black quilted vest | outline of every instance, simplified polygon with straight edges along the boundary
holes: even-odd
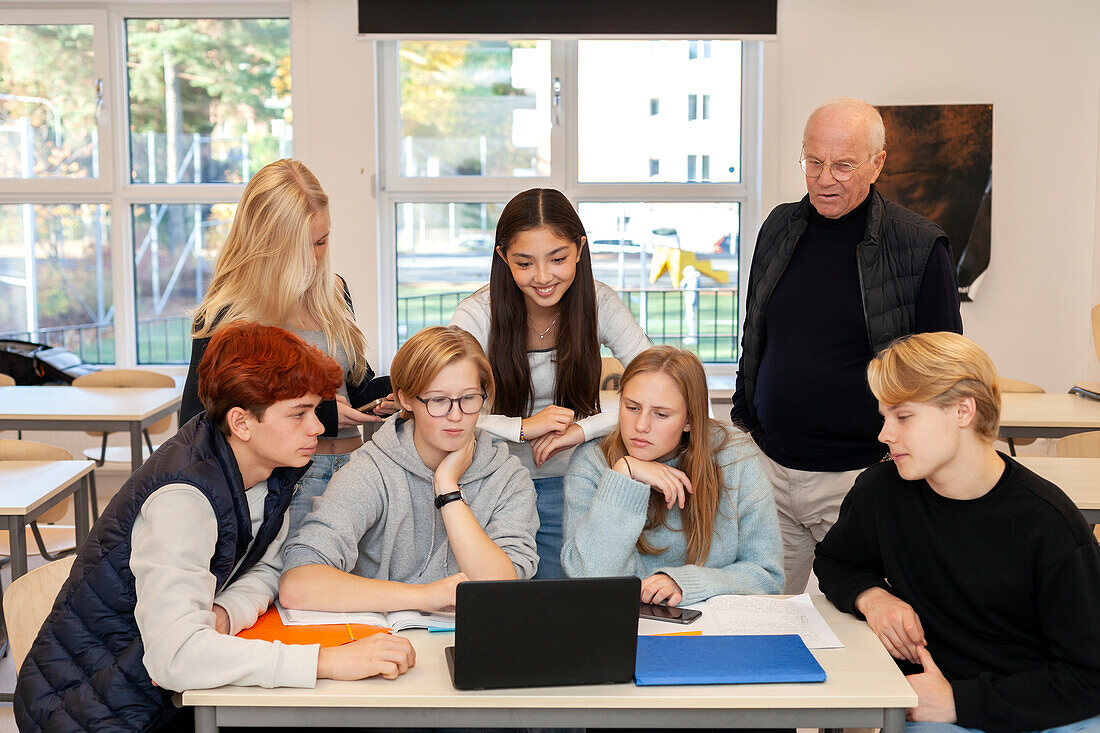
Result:
[[[141,731],[160,726],[175,714],[170,691],[152,685],[143,663],[144,648],[134,617],[136,598],[134,579],[129,566],[132,526],[145,500],[155,491],[171,482],[193,485],[207,497],[218,520],[218,540],[209,566],[220,590],[256,564],[279,532],[295,486],[306,468],[277,468],[269,480],[269,490],[256,542],[252,545],[251,521],[240,471],[226,438],[200,413],[155,452],[119,491],[94,526],[18,674],[14,703],[15,719],[20,731]],[[245,558],[231,579],[230,575],[240,557]]]
[[[897,338],[914,332],[916,323],[915,302],[926,264],[936,244],[947,246],[946,233],[933,222],[885,198],[872,185],[869,195],[871,199],[864,236],[855,253],[868,338],[873,352],[877,353]],[[744,426],[755,434],[759,425],[754,405],[756,383],[763,349],[765,312],[769,298],[792,257],[798,240],[806,230],[812,209],[807,195],[800,202],[779,205],[773,210],[761,228],[751,264],[739,374],[751,423]]]

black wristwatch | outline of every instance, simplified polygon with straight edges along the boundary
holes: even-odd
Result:
[[[434,502],[437,509],[440,509],[449,503],[460,500],[464,501],[464,497],[461,490],[458,490],[440,495],[436,497]]]

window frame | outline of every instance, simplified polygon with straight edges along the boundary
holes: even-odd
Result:
[[[741,165],[739,182],[629,183],[579,181],[579,50],[578,41],[551,40],[551,79],[562,79],[561,119],[551,127],[551,168],[549,177],[402,177],[399,172],[399,85],[398,40],[376,41],[377,176],[376,195],[378,206],[378,344],[380,363],[390,363],[397,349],[397,292],[396,205],[400,203],[505,203],[520,190],[538,186],[559,189],[573,204],[635,202],[660,203],[739,203],[741,242],[738,267],[738,335],[742,332],[745,294],[752,249],[746,243],[754,239],[761,220],[762,106],[762,72],[763,41],[742,40],[741,109]],[[708,375],[727,375],[736,372],[736,363],[706,363]]]
[[[0,204],[108,204],[111,218],[108,241],[111,253],[112,301],[114,309],[115,368],[151,367],[186,368],[176,364],[139,364],[132,207],[150,204],[236,204],[244,190],[245,183],[135,183],[130,181],[129,78],[127,71],[126,23],[127,19],[156,18],[205,19],[287,18],[290,29],[291,70],[294,74],[297,44],[292,1],[278,2],[216,3],[164,3],[104,2],[88,8],[73,8],[53,4],[8,10],[4,13],[4,24],[72,24],[93,22],[96,77],[104,79],[104,101],[99,121],[100,175],[97,179],[28,179],[0,179]],[[301,157],[300,143],[302,123],[295,119],[295,155]],[[296,97],[292,89],[292,108]]]

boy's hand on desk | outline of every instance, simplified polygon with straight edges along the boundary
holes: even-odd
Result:
[[[925,670],[921,673],[906,676],[907,680],[918,696],[918,707],[907,709],[907,719],[916,722],[932,722],[955,723],[957,719],[951,684],[937,667],[927,649],[923,646],[918,648],[919,662]]]
[[[418,609],[428,611],[448,610],[454,608],[455,602],[456,588],[458,584],[469,580],[465,573],[458,573],[434,582],[419,586],[422,596]]]
[[[380,633],[337,647],[323,647],[319,650],[317,677],[341,680],[356,680],[379,675],[387,679],[394,679],[415,665],[415,651],[407,638],[386,633]]]
[[[926,645],[924,633],[918,616],[911,606],[882,588],[874,587],[861,592],[856,598],[855,606],[863,615],[886,649],[894,658],[907,660],[915,664],[921,664],[919,653]]]
[[[530,442],[536,467],[540,467],[560,451],[570,448],[584,442],[584,433],[582,428],[574,423],[561,433],[550,432]]]
[[[676,606],[682,599],[682,589],[669,575],[662,573],[656,573],[641,581],[641,595],[640,600],[645,603],[659,604],[664,603],[668,606]]]
[[[215,616],[215,630],[221,634],[228,634],[230,629],[230,620],[227,611],[220,605],[214,602],[213,607],[213,612]]]

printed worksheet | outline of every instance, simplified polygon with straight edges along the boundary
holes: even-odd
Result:
[[[686,607],[701,610],[703,615],[691,624],[678,624],[641,618],[639,625],[639,635],[761,635],[798,634],[809,649],[840,648],[844,646],[814,606],[808,593],[786,599],[755,596],[723,595]]]

